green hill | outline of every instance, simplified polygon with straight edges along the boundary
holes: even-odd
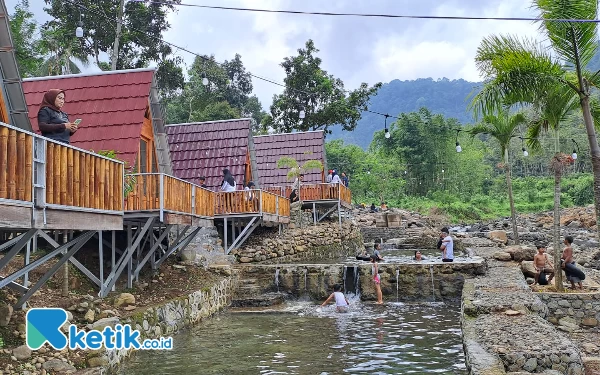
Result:
[[[467,110],[468,98],[474,90],[478,90],[481,83],[469,82],[462,79],[452,80],[445,78],[434,80],[429,77],[415,80],[405,81],[395,80],[383,85],[376,96],[371,99],[370,109],[377,112],[390,114],[395,116],[403,112],[413,112],[422,107],[426,107],[433,113],[457,119],[464,124],[472,122],[472,114]],[[345,143],[355,144],[365,148],[370,144],[374,131],[384,129],[384,118],[380,116],[365,111],[354,132],[344,132],[338,127],[334,128],[333,133],[328,136],[328,140],[337,139],[343,139]]]

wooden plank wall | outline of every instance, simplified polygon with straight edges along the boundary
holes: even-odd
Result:
[[[215,213],[215,193],[207,189],[196,186],[195,195],[195,215],[200,216],[213,217]]]
[[[28,202],[32,202],[32,192],[33,144],[32,136],[20,131],[2,126],[0,129],[0,198]]]

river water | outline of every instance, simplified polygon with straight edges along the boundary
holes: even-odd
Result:
[[[272,310],[231,310],[207,320],[189,330],[174,336],[172,351],[141,351],[135,354],[121,370],[120,374],[136,375],[149,374],[400,374],[466,374],[461,338],[459,306],[440,303],[418,304],[387,303],[383,305],[363,303],[357,298],[352,298],[349,312],[344,314],[336,313],[333,305],[321,309],[313,302],[297,302]]]

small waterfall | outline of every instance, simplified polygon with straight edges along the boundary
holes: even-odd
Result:
[[[433,302],[435,302],[435,291],[434,280],[434,276],[433,265],[430,265],[431,282],[432,284],[432,294]]]
[[[308,269],[306,266],[304,269],[304,278],[305,294],[309,293],[308,292],[308,281],[307,277]]]
[[[400,270],[398,269],[396,269],[396,286],[397,302],[399,301],[399,276]]]
[[[357,297],[361,296],[360,295],[360,287],[359,268],[360,267],[356,266],[354,268],[354,292]]]
[[[279,275],[280,269],[278,268],[276,268],[275,273],[275,283],[277,290],[278,293],[279,291]]]
[[[347,270],[347,266],[344,265],[343,268],[343,284],[342,284],[344,289],[344,293],[348,293],[349,291],[346,286]]]

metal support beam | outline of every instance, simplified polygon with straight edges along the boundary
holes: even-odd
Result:
[[[224,248],[226,256],[230,251],[237,247],[242,245],[247,239],[254,230],[261,224],[262,220],[254,216],[251,221],[248,223],[240,234],[233,242],[229,248]]]
[[[182,250],[185,249],[197,234],[200,231],[201,227],[198,227],[195,229],[187,236],[180,242],[176,244],[176,245],[169,249],[169,251],[160,258],[157,263],[157,266],[159,266],[174,252],[178,250]]]
[[[139,231],[136,232],[137,235],[135,241],[126,249],[124,253],[119,260],[118,264],[111,271],[106,280],[103,294],[99,294],[100,297],[105,297],[110,289],[115,285],[117,280],[126,266],[128,265],[131,258],[135,249],[139,244],[145,234],[152,225],[155,219],[155,218],[150,217]]]
[[[223,240],[224,245],[223,247],[225,251],[225,254],[227,254],[228,244],[228,238],[227,221],[227,217],[225,217],[224,220],[224,242]]]
[[[141,270],[148,260],[155,252],[157,250],[161,243],[164,239],[169,233],[173,225],[167,225],[166,229],[163,232],[159,237],[157,241],[155,241],[150,250],[142,260],[137,266],[134,272],[136,279],[137,279]],[[152,237],[154,237],[154,234],[152,234]]]
[[[8,284],[7,287],[12,289],[21,294],[26,293],[28,290],[28,288],[22,285],[15,282],[12,282]],[[0,281],[4,279],[4,277],[0,276]]]
[[[313,201],[312,207],[313,205],[313,223],[316,227],[317,222],[321,220],[317,220],[317,216],[316,205]],[[302,222],[302,217],[301,220]]]
[[[46,281],[56,273],[64,263],[68,261],[87,241],[93,237],[93,232],[90,231],[85,233],[74,239],[68,243],[77,242],[73,246],[51,269],[47,271],[45,275],[41,277],[35,285],[31,288],[19,300],[16,304],[16,306],[23,306],[28,299],[42,286],[46,283]]]
[[[10,240],[5,243],[0,245],[0,252],[7,248],[11,247],[13,245],[19,241],[22,237],[22,236],[26,234],[28,232],[25,232],[14,238]],[[8,234],[10,234],[9,232]]]
[[[20,251],[24,247],[25,247],[30,240],[38,231],[38,229],[31,229],[19,237],[19,239],[15,245],[12,248],[4,257],[0,259],[0,270],[6,266]]]
[[[330,215],[339,207],[335,206],[331,208],[324,214],[318,220],[318,222],[320,222],[324,219],[330,216]]]
[[[342,214],[340,201],[338,200],[337,206],[338,214],[338,218],[340,230],[342,227]]]

